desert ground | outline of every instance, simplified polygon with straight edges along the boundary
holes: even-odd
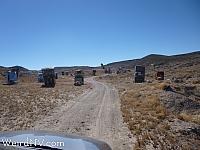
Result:
[[[32,127],[34,122],[41,119],[45,116],[49,114],[54,108],[59,107],[66,104],[69,100],[81,94],[86,90],[90,88],[90,84],[79,87],[73,86],[73,78],[67,77],[63,77],[58,79],[55,88],[41,88],[42,84],[37,82],[36,77],[23,77],[19,79],[19,83],[14,85],[4,85],[5,80],[1,80],[0,89],[0,97],[1,101],[0,114],[1,112],[0,121],[0,131],[23,130],[28,129]]]
[[[90,137],[107,142],[114,150],[121,150],[128,149],[132,150],[134,139],[127,125],[123,123],[122,114],[120,110],[120,101],[117,90],[111,86],[106,85],[108,84],[96,81],[94,77],[90,77],[86,78],[85,85],[81,86],[73,86],[73,77],[61,77],[57,80],[55,88],[41,88],[42,83],[37,83],[37,80],[33,77],[25,77],[21,78],[19,83],[15,85],[1,85],[1,91],[0,93],[2,106],[1,109],[1,131],[26,130],[41,130],[58,132],[64,134],[85,136]]]
[[[199,72],[200,65],[196,63],[188,65],[188,61],[184,62],[180,62],[176,64],[171,64],[163,65],[159,68],[155,68],[150,65],[146,67],[146,83],[134,83],[134,72],[129,70],[125,73],[105,75],[97,78],[99,81],[104,82],[113,86],[117,89],[121,100],[121,109],[124,123],[128,125],[129,129],[136,140],[134,144],[134,149],[174,149],[186,150],[193,149],[198,150],[200,147],[200,70]],[[159,81],[155,79],[155,75],[156,71],[160,71],[165,70],[165,81]]]
[[[91,90],[89,90],[74,99],[69,100],[68,104],[55,109],[53,113],[50,116],[46,117],[42,120],[35,122],[33,129],[36,130],[40,129],[45,130],[58,131],[62,133],[69,134],[74,134],[82,136],[92,137],[100,140],[105,141],[115,150],[122,150],[126,149],[127,150],[132,149],[133,145],[134,139],[131,135],[131,133],[128,128],[123,122],[123,121],[120,109],[120,100],[117,92],[112,86],[108,86],[107,84],[95,81],[95,78],[87,78],[86,82],[91,84]]]

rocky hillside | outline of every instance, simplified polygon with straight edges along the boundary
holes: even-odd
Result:
[[[99,77],[100,80],[112,84],[118,89],[121,100],[121,108],[123,115],[124,122],[127,124],[133,135],[137,137],[137,140],[134,148],[139,150],[154,149],[173,149],[186,150],[190,149],[199,150],[200,148],[200,81],[200,52],[194,52],[192,53],[172,56],[154,55],[150,55],[141,59],[119,62],[107,65],[114,68],[119,67],[131,68],[130,72],[126,72],[117,74],[109,74],[105,76]],[[146,66],[146,82],[140,84],[134,83],[133,68],[137,64]],[[165,75],[165,80],[159,81],[154,78],[157,71],[164,71]]]
[[[22,71],[30,71],[28,69],[21,66],[16,66],[8,67],[0,66],[0,71],[6,71],[12,69]]]
[[[108,67],[117,68],[119,67],[132,68],[136,65],[152,66],[151,65],[153,64],[157,66],[166,65],[173,65],[173,66],[177,64],[186,63],[185,65],[189,65],[194,64],[192,65],[199,64],[200,62],[200,51],[196,51],[198,52],[195,52],[184,54],[168,56],[162,55],[152,54],[147,56],[140,59],[136,59],[123,61],[111,63],[106,65]]]

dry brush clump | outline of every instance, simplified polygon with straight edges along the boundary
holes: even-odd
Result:
[[[37,81],[37,76],[35,75],[20,75],[19,80],[19,82],[28,83],[38,82]]]
[[[159,146],[160,147],[164,144],[170,146],[168,147],[172,146],[164,141],[169,140],[173,141],[174,143],[174,138],[169,134],[168,133],[169,128],[170,130],[170,126],[166,121],[165,123],[165,119],[169,117],[169,113],[166,109],[160,102],[159,97],[158,95],[159,91],[155,85],[156,84],[151,84],[139,85],[135,84],[133,88],[126,91],[121,97],[121,108],[123,115],[124,121],[128,124],[129,128],[133,134],[137,137],[137,142],[135,146],[135,149],[144,149],[149,145],[153,145],[154,148]],[[163,140],[158,139],[163,136],[164,136]]]
[[[192,122],[200,125],[200,115],[196,115],[184,113],[180,113],[178,116],[179,119],[187,122]]]

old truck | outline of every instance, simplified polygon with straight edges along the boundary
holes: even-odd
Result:
[[[42,71],[44,83],[43,87],[55,87],[56,82],[55,78],[55,74],[54,69],[50,68],[44,68],[46,69],[42,69]]]
[[[10,85],[15,84],[18,78],[17,72],[12,70],[10,71],[8,71],[6,75],[7,80],[7,84]]]
[[[135,68],[135,72],[134,76],[135,80],[135,83],[141,83],[145,81],[145,67],[144,66],[136,65]]]
[[[75,73],[74,81],[74,85],[77,86],[85,85],[84,84],[84,79],[83,72],[81,70],[77,70]]]

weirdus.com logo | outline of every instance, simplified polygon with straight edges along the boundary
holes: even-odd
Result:
[[[5,146],[9,146],[16,147],[14,146],[21,147],[34,147],[32,146],[36,147],[40,146],[51,147],[64,147],[64,142],[60,141],[47,141],[44,139],[32,139],[27,137],[25,141],[20,141],[19,139],[19,141],[11,139],[1,139],[0,143],[4,145]]]

